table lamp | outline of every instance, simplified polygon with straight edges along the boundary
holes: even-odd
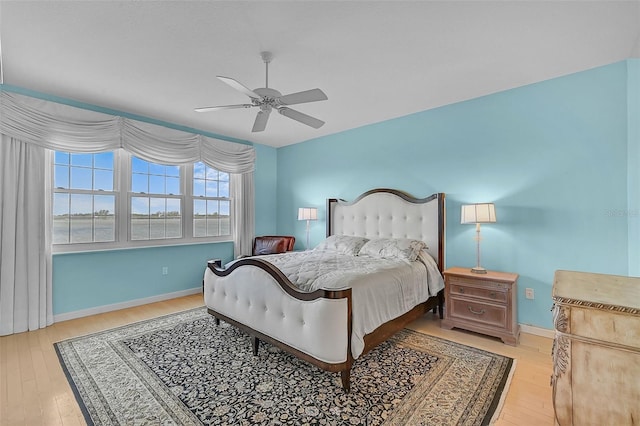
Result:
[[[309,250],[309,240],[310,220],[317,220],[317,208],[309,207],[298,208],[298,220],[306,220],[306,250]]]
[[[476,226],[477,258],[476,266],[470,270],[472,273],[485,274],[487,273],[486,269],[481,266],[480,261],[480,244],[481,236],[480,223],[495,223],[496,221],[495,207],[493,203],[477,203],[479,204],[462,205],[461,214],[461,224],[475,224]]]

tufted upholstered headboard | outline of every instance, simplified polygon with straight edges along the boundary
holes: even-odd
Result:
[[[336,199],[327,199],[327,236],[334,235],[343,235],[360,236],[370,238],[408,238],[422,240],[427,244],[429,254],[435,259],[438,264],[440,271],[444,270],[445,263],[444,258],[445,224],[444,203],[445,193],[437,193],[422,199],[417,199],[401,191],[385,188],[369,190],[352,202]]]

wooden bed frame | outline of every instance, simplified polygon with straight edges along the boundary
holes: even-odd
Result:
[[[441,273],[444,268],[444,193],[438,193],[424,199],[416,199],[403,192],[390,189],[376,189],[364,193],[351,203],[336,199],[327,199],[327,235],[355,235],[367,237],[384,237],[411,238],[425,240],[429,247],[429,251],[436,261]],[[223,269],[220,261],[208,263],[208,269],[218,277],[228,277],[240,268],[251,266],[259,269],[270,276],[288,296],[303,303],[307,302],[332,300],[346,303],[346,321],[347,343],[346,360],[339,362],[326,362],[275,337],[262,332],[210,307],[208,311],[216,320],[216,325],[222,320],[243,330],[251,336],[254,354],[257,355],[260,341],[267,342],[327,371],[340,372],[343,389],[348,393],[350,389],[350,372],[354,359],[351,351],[352,295],[351,289],[335,290],[317,290],[313,292],[300,292],[278,268],[263,260],[249,257],[238,260],[227,269]],[[346,220],[339,219],[337,215],[343,219],[345,210],[362,202],[372,196],[380,197],[381,196],[397,199],[408,206],[409,213],[383,210],[389,215],[400,215],[399,224],[382,233],[366,223],[373,219],[367,214],[362,215],[364,226],[355,215]],[[431,310],[435,313],[438,308],[441,319],[443,315],[443,290],[438,295],[430,298],[399,317],[381,325],[375,330],[364,337],[365,346],[361,356],[402,329],[408,324]],[[425,205],[432,202],[437,223],[423,224],[422,218],[412,217],[415,213],[413,206]],[[408,228],[429,226],[425,236],[424,229],[408,229]],[[207,288],[205,283],[205,302],[207,298]],[[379,221],[380,212],[374,213]]]

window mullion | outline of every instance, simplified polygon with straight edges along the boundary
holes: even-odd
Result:
[[[131,194],[130,189],[131,185],[130,176],[130,154],[121,149],[118,152],[118,166],[119,171],[118,176],[118,189],[119,195],[118,200],[119,204],[118,213],[118,230],[119,232],[118,241],[122,243],[130,241],[130,236]]]
[[[194,237],[193,224],[193,216],[194,212],[193,205],[193,182],[194,168],[192,163],[181,168],[181,178],[183,183],[182,192],[183,218],[183,238],[187,238],[190,239]]]

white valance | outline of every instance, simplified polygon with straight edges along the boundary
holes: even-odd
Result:
[[[122,148],[145,160],[158,163],[179,165],[202,161],[213,168],[229,173],[248,173],[254,171],[255,159],[255,150],[251,146],[222,140],[140,121],[93,111],[4,91],[0,91],[0,133],[20,140],[27,143],[31,143],[53,150],[76,152],[102,152]]]

